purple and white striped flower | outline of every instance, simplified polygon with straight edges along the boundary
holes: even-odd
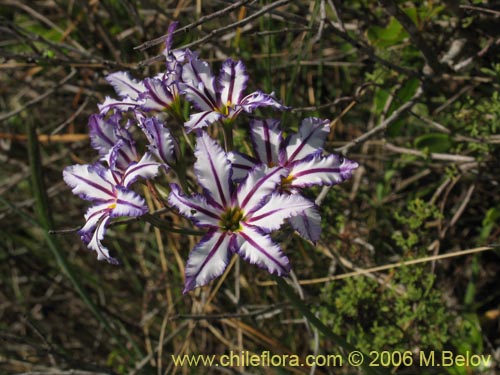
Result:
[[[177,84],[178,76],[173,76],[170,72],[161,73],[152,78],[147,78],[142,81],[138,81],[132,78],[128,72],[119,71],[108,75],[106,79],[114,88],[120,99],[114,99],[107,96],[102,104],[97,105],[101,114],[106,114],[109,110],[122,111],[135,110],[142,111],[159,111],[175,109],[179,106],[180,99]]]
[[[181,77],[181,73],[182,65],[186,63],[191,58],[196,58],[196,54],[187,49],[183,50],[171,50],[173,34],[178,22],[173,22],[170,26],[167,33],[168,35],[163,53],[165,57],[166,71],[158,74],[152,78],[147,78],[142,81],[138,81],[132,78],[128,72],[119,71],[108,75],[106,79],[114,88],[120,99],[114,99],[110,97],[106,97],[104,103],[99,105],[100,114],[104,114],[111,110],[119,111],[126,111],[130,110],[147,112],[152,111],[167,111],[181,118],[180,97],[178,86],[178,82]]]
[[[156,117],[146,117],[140,119],[140,126],[149,142],[148,150],[160,160],[164,163],[165,166],[173,166],[177,161],[179,157],[179,146],[177,141],[168,128],[164,124],[163,122]]]
[[[182,194],[178,185],[172,184],[168,202],[198,226],[207,229],[207,233],[190,253],[185,270],[186,279],[184,293],[203,285],[223,273],[232,255],[236,253],[251,263],[256,264],[270,272],[281,276],[287,274],[290,269],[289,260],[279,247],[271,238],[269,233],[279,228],[285,219],[297,214],[312,206],[312,203],[297,195],[281,195],[275,191],[287,171],[281,167],[268,168],[262,165],[249,172],[245,180],[235,187],[231,179],[232,167],[226,153],[222,149],[205,131],[197,134],[195,173],[204,193],[190,196]]]
[[[281,180],[280,190],[284,193],[294,194],[299,193],[304,187],[325,185],[330,186],[338,184],[351,177],[354,169],[358,167],[358,164],[339,155],[332,154],[325,156],[322,153],[323,144],[330,130],[329,121],[311,117],[303,120],[298,132],[290,135],[287,139],[283,139],[278,120],[253,120],[250,126],[252,143],[255,157],[250,156],[235,152],[229,154],[233,167],[233,180],[243,179],[256,165],[279,166],[286,169],[289,173]],[[305,238],[315,242],[319,239],[321,230],[321,219],[317,207],[313,206],[302,213],[290,218],[291,225]]]
[[[182,80],[179,84],[179,89],[186,97],[200,112],[191,115],[189,120],[185,124],[188,132],[207,126],[218,121],[231,122],[243,111],[249,113],[262,106],[270,106],[278,110],[286,109],[273,96],[259,91],[243,96],[244,91],[247,85],[248,79],[244,65],[240,60],[236,62],[230,59],[224,62],[218,79],[214,76],[208,63],[200,59],[192,57],[182,68]]]
[[[148,210],[144,199],[129,187],[140,177],[145,179],[154,177],[157,173],[160,164],[154,161],[150,153],[146,153],[140,160],[131,162],[122,173],[109,169],[98,163],[91,165],[75,165],[64,168],[63,177],[66,183],[72,188],[72,192],[78,195],[83,199],[94,202],[94,206],[90,207],[85,215],[86,223],[79,231],[82,241],[92,250],[96,251],[99,260],[103,259],[113,264],[118,264],[117,260],[109,255],[109,251],[101,242],[105,234],[107,225],[110,219],[125,216],[137,217],[145,214]]]
[[[111,170],[121,174],[125,171],[132,162],[136,162],[139,157],[135,146],[135,142],[127,127],[120,124],[121,114],[115,114],[106,119],[103,115],[94,114],[89,117],[88,123],[90,140],[92,147],[98,151],[102,160],[107,162]]]

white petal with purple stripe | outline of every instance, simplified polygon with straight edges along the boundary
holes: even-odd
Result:
[[[167,79],[163,80],[156,78],[148,79],[148,78],[143,81],[147,90],[142,97],[145,100],[141,107],[145,110],[156,110],[161,111],[165,109],[170,107],[170,106],[174,100],[174,96],[173,93],[168,85]]]
[[[106,155],[109,151],[115,144],[117,140],[116,134],[115,130],[116,124],[109,121],[104,120],[103,116],[98,114],[94,114],[89,117],[88,125],[90,141],[93,148],[97,150],[101,156]]]
[[[310,117],[303,120],[299,129],[299,132],[294,134],[286,140],[286,154],[287,158],[286,162],[291,163],[291,162],[300,160],[307,156],[320,152],[326,137],[330,133],[329,121],[317,118]]]
[[[117,93],[121,97],[128,97],[132,99],[137,99],[140,94],[145,91],[145,87],[143,83],[132,78],[128,72],[119,71],[119,72],[112,73],[106,76],[106,80],[112,85]]]
[[[131,163],[124,173],[122,184],[125,187],[129,187],[133,183],[140,177],[146,179],[152,178],[157,175],[160,163],[154,161],[152,155],[147,151],[143,156],[139,162]]]
[[[93,165],[75,165],[66,167],[63,172],[63,179],[72,189],[73,194],[78,195],[84,199],[89,200],[106,201],[114,198],[114,186],[112,182],[108,177],[104,168],[98,164]]]
[[[190,119],[183,125],[186,127],[186,132],[189,133],[196,129],[200,129],[204,127],[208,126],[216,122],[220,119],[224,117],[221,113],[212,111],[204,111],[206,112],[201,112],[190,115]]]
[[[267,119],[265,120],[254,120],[250,122],[251,137],[255,153],[260,162],[264,163],[271,167],[279,164],[279,149],[283,141],[281,130],[279,128],[279,121],[274,119]]]
[[[98,104],[99,111],[101,114],[105,114],[109,111],[114,109],[115,110],[124,112],[133,109],[135,109],[141,105],[142,105],[142,101],[135,100],[128,97],[124,97],[123,99],[117,100],[110,97],[106,96],[105,100],[102,104]]]
[[[110,217],[120,217],[125,216],[136,217],[145,214],[148,210],[145,200],[139,195],[133,191],[126,189],[122,187],[117,187],[116,190],[117,195],[116,200],[113,206],[110,206]]]
[[[253,112],[257,108],[263,106],[269,106],[279,110],[283,110],[287,108],[277,101],[272,95],[266,94],[260,91],[255,91],[255,92],[244,97],[237,105],[246,112]]]
[[[221,95],[221,101],[224,105],[231,104],[238,104],[241,100],[243,91],[245,90],[248,78],[244,64],[240,61],[236,62],[228,58],[223,64],[220,75],[219,82],[222,88]]]
[[[182,67],[182,83],[179,84],[179,89],[186,94],[187,99],[197,106],[197,108],[204,111],[213,110],[218,107],[216,93],[215,78],[212,74],[210,67],[208,63],[199,59],[194,58],[187,64]]]
[[[303,237],[309,240],[314,242],[320,240],[321,230],[321,218],[318,209],[315,207],[311,207],[295,216],[289,218],[289,221],[292,227]]]
[[[233,181],[238,181],[244,179],[248,174],[255,166],[259,164],[259,161],[245,154],[240,153],[235,151],[228,153],[228,158],[231,163],[233,172],[232,177]]]
[[[200,195],[187,196],[182,194],[178,185],[174,184],[170,184],[171,192],[169,195],[168,200],[169,204],[173,206],[184,216],[193,221],[197,225],[201,227],[207,226],[216,227],[220,226],[220,215],[222,211],[220,209],[209,204],[204,196]]]
[[[206,194],[212,197],[217,204],[221,207],[227,207],[231,202],[232,191],[231,172],[231,165],[226,154],[218,143],[209,136],[205,131],[198,133],[195,151],[195,155],[197,159],[194,165],[194,170],[200,184],[204,189]]]
[[[151,153],[153,153],[157,158],[165,163],[170,165],[176,162],[175,152],[176,142],[169,129],[165,127],[161,121],[155,117],[147,118],[142,122],[144,132],[149,141],[150,145],[148,147]]]
[[[247,212],[250,212],[257,209],[272,192],[276,190],[277,185],[281,182],[281,178],[287,173],[286,169],[278,167],[270,168],[263,165],[255,168],[249,173],[247,177],[238,187],[237,194],[237,198],[240,208]]]
[[[236,234],[237,238],[237,253],[247,261],[264,269],[273,274],[277,274],[279,276],[283,276],[288,274],[290,270],[290,264],[287,257],[276,243],[274,243],[269,235],[264,233],[256,227],[242,223],[243,229]]]
[[[358,167],[357,163],[338,155],[332,154],[325,157],[319,154],[312,155],[300,161],[293,163],[290,167],[290,175],[294,177],[291,183],[291,187],[300,187],[328,185],[333,185],[338,184],[351,177],[354,169]]]
[[[185,270],[185,287],[183,293],[186,293],[195,288],[206,284],[223,273],[229,261],[232,254],[229,248],[231,238],[230,234],[218,232],[208,232],[191,252],[189,255]]]
[[[261,228],[268,232],[279,229],[285,219],[300,214],[305,210],[313,206],[313,202],[306,199],[299,195],[292,195],[273,193],[263,206],[250,213],[245,221],[247,223]]]
[[[82,239],[86,244],[89,249],[96,251],[98,260],[105,260],[112,264],[118,264],[118,261],[114,258],[110,256],[109,251],[101,242],[103,239],[106,232],[106,227],[110,218],[109,215],[109,211],[102,205],[90,207],[85,216],[86,220],[87,220],[85,225],[79,232],[81,235]]]

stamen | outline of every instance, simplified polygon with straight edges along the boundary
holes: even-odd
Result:
[[[287,192],[289,191],[292,183],[292,181],[296,178],[291,174],[286,177],[282,177],[281,181],[281,185],[280,187],[282,191]]]
[[[244,216],[242,210],[237,207],[227,209],[221,216],[220,226],[223,230],[231,232],[236,232],[242,229],[240,223]]]

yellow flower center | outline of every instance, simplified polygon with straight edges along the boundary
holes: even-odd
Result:
[[[229,101],[224,105],[223,105],[219,112],[224,115],[227,116],[229,115],[229,110],[233,108],[234,106],[231,101]]]
[[[282,177],[281,182],[281,186],[280,186],[282,191],[286,192],[290,191],[291,184],[295,177],[291,174],[285,177]]]
[[[220,226],[224,231],[236,232],[242,229],[240,223],[244,215],[242,210],[237,207],[229,208],[221,215]]]

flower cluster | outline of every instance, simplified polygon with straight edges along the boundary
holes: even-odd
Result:
[[[99,113],[89,117],[90,144],[99,152],[100,160],[94,164],[69,166],[64,170],[63,177],[74,193],[93,203],[85,215],[86,224],[78,232],[88,248],[97,252],[98,258],[117,263],[102,242],[110,219],[123,216],[138,217],[149,211],[144,199],[132,186],[140,179],[151,179],[163,172],[169,181],[167,203],[206,232],[189,255],[185,269],[185,292],[206,284],[223,273],[234,253],[276,275],[285,276],[290,270],[289,260],[280,247],[271,237],[272,232],[279,229],[286,220],[304,238],[314,242],[320,238],[321,218],[315,203],[302,195],[303,189],[312,186],[335,185],[350,177],[358,164],[338,155],[325,155],[322,147],[330,130],[329,121],[311,117],[303,119],[297,132],[284,136],[280,121],[273,119],[251,119],[248,124],[253,151],[251,156],[236,150],[232,142],[236,119],[261,107],[269,107],[275,110],[286,110],[273,95],[257,91],[244,95],[249,79],[243,62],[229,59],[224,62],[219,75],[214,75],[209,64],[191,50],[171,50],[175,23],[170,29],[164,52],[166,70],[162,73],[138,82],[126,72],[114,72],[106,78],[116,91],[118,99],[107,97],[99,107]],[[207,132],[214,126],[221,126],[224,142],[224,147]],[[194,180],[187,177],[186,167],[194,155]],[[183,112],[187,102],[194,111],[188,115]],[[194,153],[190,153],[191,140],[195,142]],[[157,180],[149,182],[148,187],[154,189]]]

